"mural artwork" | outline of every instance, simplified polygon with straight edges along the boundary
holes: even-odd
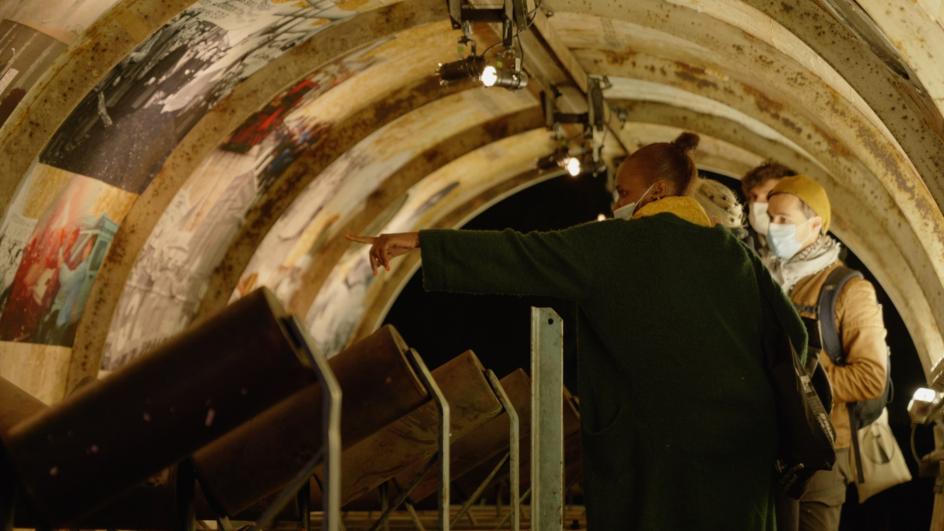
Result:
[[[365,305],[369,290],[377,278],[372,273],[369,263],[367,247],[355,246],[348,251],[328,278],[313,304],[306,319],[310,334],[320,350],[330,356],[344,349],[353,337],[366,310]],[[423,216],[460,187],[460,181],[452,181],[444,184],[439,182],[430,183],[422,182],[411,189],[404,203],[389,223],[372,232],[383,233],[410,231],[422,226]]]
[[[248,119],[200,167],[176,196],[142,249],[121,297],[104,350],[101,368],[107,371],[116,369],[185,327],[193,319],[210,274],[221,259],[238,230],[247,211],[266,192],[273,181],[302,152],[315,146],[329,128],[310,107],[323,94],[385,59],[375,51],[383,43],[377,43],[324,66],[280,95]]]
[[[152,35],[107,75],[60,127],[26,178],[26,186],[41,182],[36,173],[52,168],[65,171],[76,183],[86,178],[134,197],[144,191],[177,144],[204,115],[238,83],[291,48],[337,21],[357,14],[326,1],[315,4],[270,0],[201,0]],[[99,219],[102,210],[85,199],[68,199],[67,194],[80,192],[71,185],[53,209],[67,209],[72,225],[50,229],[39,224],[27,244],[23,237],[30,222],[11,209],[2,225],[4,229],[0,243],[0,259],[23,260],[11,276],[8,264],[3,264],[1,292],[6,298],[0,333],[1,340],[24,341],[71,346],[75,334],[71,316],[80,316],[94,274],[70,277],[70,282],[83,284],[75,288],[66,308],[43,299],[58,290],[58,275],[37,278],[39,269],[86,264],[82,249],[73,250],[72,233],[95,234],[95,249],[104,253],[126,210],[123,201],[113,205],[107,219]],[[33,297],[31,316],[17,323],[10,308],[27,302],[26,295]],[[25,1],[2,11],[30,12]],[[62,214],[52,209],[43,219],[59,220]],[[298,94],[286,98],[290,101],[312,87],[297,87]],[[88,0],[69,0],[73,5],[89,4]],[[31,195],[21,185],[18,195]],[[63,315],[50,322],[52,311]]]
[[[122,218],[135,199],[133,195],[96,180],[78,176],[69,183],[36,226],[25,248],[13,281],[0,295],[7,309],[0,320],[0,340],[33,342],[55,345],[71,345],[75,327],[89,292],[90,286],[102,264],[109,245],[119,225],[113,220]]]

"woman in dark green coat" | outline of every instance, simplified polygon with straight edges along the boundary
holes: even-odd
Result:
[[[687,197],[696,169],[686,152],[697,144],[697,136],[686,133],[674,142],[648,145],[631,155],[618,169],[616,220],[589,223],[560,231],[523,234],[513,231],[468,231],[436,230],[351,239],[372,244],[370,259],[375,272],[394,257],[416,249],[421,249],[425,289],[434,291],[556,297],[578,303],[578,383],[582,418],[585,496],[590,530],[694,531],[699,530],[749,531],[774,529],[773,466],[778,440],[774,396],[762,359],[763,312],[769,299],[795,317],[792,307],[752,253],[724,228],[710,227],[707,216],[695,200]],[[784,329],[794,331],[794,344],[806,344],[799,318]]]

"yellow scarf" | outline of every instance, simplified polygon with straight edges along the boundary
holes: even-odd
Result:
[[[710,219],[701,205],[695,199],[685,196],[670,196],[650,203],[641,208],[634,214],[633,219],[652,216],[663,213],[671,213],[682,219],[691,223],[705,227],[712,226]]]

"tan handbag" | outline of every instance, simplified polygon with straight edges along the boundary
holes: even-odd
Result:
[[[859,503],[863,503],[870,497],[893,486],[911,481],[912,477],[902,452],[896,440],[888,423],[888,412],[886,407],[880,417],[866,427],[860,429],[857,434],[860,447],[862,472],[865,479],[863,483],[855,482],[858,492]],[[854,475],[857,467],[851,466]]]

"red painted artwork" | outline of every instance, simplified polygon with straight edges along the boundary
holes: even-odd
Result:
[[[5,302],[0,320],[0,340],[71,346],[77,324],[95,276],[100,268],[117,227],[116,223],[104,212],[99,211],[100,195],[107,186],[95,180],[79,177],[61,193],[60,197],[37,227],[25,249],[13,282],[1,296]]]

